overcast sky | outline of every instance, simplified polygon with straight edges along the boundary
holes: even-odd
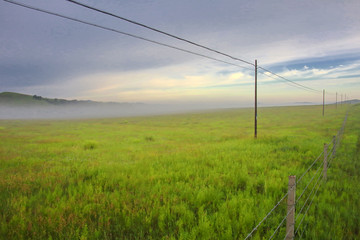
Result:
[[[31,10],[0,0],[0,92],[9,91],[58,98],[126,102],[195,104],[212,104],[216,106],[247,106],[252,103],[254,88],[254,71],[208,59],[112,32]],[[179,1],[161,0],[111,0],[103,1],[87,0],[80,2],[153,27],[251,62],[257,59],[259,65],[293,81],[319,91],[326,89],[328,102],[335,102],[335,93],[339,92],[338,101],[344,93],[353,98],[360,98],[360,0],[341,1],[337,0],[253,0],[183,0]],[[22,3],[157,41],[252,69],[251,65],[236,61],[112,17],[89,10],[64,0],[17,0]],[[289,85],[282,80],[268,77],[259,70],[259,102],[264,105],[285,104],[300,102],[322,102],[322,94],[302,90]]]

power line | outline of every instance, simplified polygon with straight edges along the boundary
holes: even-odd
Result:
[[[280,75],[275,73],[260,66],[259,67],[259,68],[279,78],[286,81],[291,83],[299,87],[300,87],[305,90],[312,91],[317,93],[321,93],[322,91],[314,89],[298,83],[288,79]]]
[[[142,23],[137,22],[106,11],[102,10],[99,9],[73,0],[65,0],[67,1],[78,5],[98,12],[117,18],[128,22],[137,25],[151,30],[165,35],[174,38],[178,40],[183,41],[196,46],[216,53],[230,58],[234,60],[240,61],[247,64],[254,66],[255,66],[254,63],[238,58],[214,49],[194,42],[186,39],[166,32],[149,26]]]
[[[98,12],[117,18],[122,20],[151,30],[165,35],[188,43],[202,48],[222,55],[230,58],[250,65],[255,66],[253,63],[244,60],[230,55],[214,49],[186,39],[166,32],[153,27],[151,27],[142,23],[137,22],[121,16],[96,8],[74,0],[64,0],[78,5],[92,10]],[[321,92],[321,91],[308,87],[290,80],[270,71],[265,69],[261,67],[258,67],[276,76],[277,77],[282,79],[293,84],[292,86],[294,86],[300,88],[304,90],[312,91],[317,93]]]
[[[287,81],[284,81],[284,83],[288,84],[290,86],[295,87],[299,89],[311,92],[315,93],[314,92],[314,91],[308,89],[303,87],[298,86],[298,84],[293,83],[295,82],[289,81],[291,82]],[[260,72],[259,70],[259,74],[260,73],[275,80],[277,80],[279,79],[275,77],[271,75],[268,75],[272,73],[264,72]],[[260,67],[259,67],[259,68],[263,69]],[[318,93],[317,91],[316,93]]]
[[[143,37],[128,33],[115,29],[78,19],[53,12],[28,5],[20,3],[10,0],[3,0],[6,2],[37,11],[52,15],[70,20],[92,26],[124,35],[145,41],[177,50],[198,56],[206,58],[212,60],[230,65],[253,71],[253,69],[249,68],[222,60],[202,54],[160,42]],[[65,0],[75,4],[109,15],[147,28],[152,30],[169,36],[189,43],[194,45],[208,50],[228,57],[234,60],[237,60],[253,66],[255,66],[254,64],[244,60],[232,56],[202,45],[196,43],[176,36],[148,26],[113,14],[92,7],[72,0]],[[274,79],[276,79],[268,74],[269,73],[283,80],[291,86],[296,87],[300,89],[314,92],[318,93],[322,91],[320,91],[303,85],[283,77],[264,68],[260,66],[257,67],[267,72],[261,73]]]
[[[13,4],[30,9],[59,17],[77,22],[95,27],[110,31],[131,37],[152,43],[159,45],[177,50],[198,56],[226,64],[242,68],[253,71],[253,69],[236,64],[225,61],[205,55],[181,48],[153,40],[143,37],[128,33],[115,29],[96,24],[92,23],[82,20],[60,14],[46,10],[38,8],[28,5],[9,0],[3,0],[6,2]]]
[[[92,10],[95,11],[120,19],[139,26],[143,27],[162,34],[188,43],[202,48],[222,55],[230,58],[250,65],[255,66],[253,63],[247,61],[230,55],[214,49],[194,42],[181,37],[177,36],[147,25],[129,19],[100,9],[84,4],[74,0],[65,0],[67,1]],[[283,77],[277,74],[265,69],[261,67],[258,67],[276,76],[277,77],[282,79],[295,85],[292,86],[295,86],[303,88],[301,89],[317,92],[321,92],[321,91],[308,87],[290,80]]]

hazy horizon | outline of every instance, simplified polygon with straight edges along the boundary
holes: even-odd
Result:
[[[21,7],[4,1],[0,1],[0,25],[3,33],[0,37],[0,92],[14,92],[58,98],[112,102],[140,102],[148,104],[166,104],[222,106],[252,106],[254,91],[254,67],[165,36],[129,23],[81,7],[67,1],[19,0],[19,2],[39,8],[146,38],[234,64],[240,67],[190,54],[119,34]],[[360,98],[360,14],[360,2],[353,0],[344,2],[333,0],[324,3],[307,0],[299,2],[267,1],[191,1],[171,2],[165,1],[149,2],[140,0],[99,2],[92,0],[87,0],[83,3],[148,25],[253,63],[257,59],[259,65],[284,77],[295,84],[270,74],[265,70],[258,68],[258,101],[268,105],[279,105],[300,102],[322,103],[322,90],[326,89],[326,102],[334,102],[346,94],[350,98]],[[317,91],[294,87],[297,83]]]
[[[159,104],[134,103],[110,102],[96,102],[88,99],[89,102],[73,101],[78,99],[64,99],[68,102],[58,105],[49,103],[44,100],[38,104],[31,102],[18,103],[14,102],[3,103],[0,98],[0,119],[56,119],[79,119],[102,118],[132,117],[137,116],[167,115],[171,114],[196,113],[206,111],[213,111],[231,109],[235,109],[254,108],[254,105],[233,105],[225,104],[209,105],[208,103],[176,104],[167,103]],[[299,106],[320,105],[323,103],[299,102],[275,104],[274,105],[258,102],[258,108],[271,107]],[[328,104],[333,104],[336,102],[329,102]]]

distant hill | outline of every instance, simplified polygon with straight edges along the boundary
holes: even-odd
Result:
[[[352,99],[350,100],[343,101],[337,102],[337,106],[338,105],[343,104],[356,104],[360,103],[360,100],[358,99]],[[335,102],[334,102],[335,103],[330,103],[334,105],[336,104]]]
[[[4,92],[0,93],[0,105],[22,106],[41,106],[62,105],[92,105],[103,104],[99,102],[89,101],[84,101],[59,99],[55,98],[54,99],[50,98],[47,98],[35,95],[28,95],[19,93],[9,92]]]
[[[17,93],[9,92],[4,92],[0,93],[0,104],[3,105],[21,105],[25,106],[32,105],[47,105],[48,103],[44,101],[39,101],[34,98],[33,97],[33,96]]]
[[[356,104],[360,103],[360,100],[358,99],[353,99],[351,100],[343,101],[343,103],[348,104]]]
[[[58,119],[67,118],[82,118],[105,117],[133,116],[140,115],[153,114],[165,112],[166,109],[156,106],[151,106],[140,103],[127,103],[105,102],[99,102],[87,100],[71,100],[52,98],[46,98],[41,96],[24,94],[11,92],[2,92],[0,95],[0,119],[31,119],[54,118]]]

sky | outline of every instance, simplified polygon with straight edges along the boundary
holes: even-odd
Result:
[[[153,104],[178,104],[221,107],[244,107],[253,105],[254,91],[254,66],[206,50],[121,20],[87,9],[65,0],[15,0],[21,3],[128,33],[197,53],[220,61],[202,57],[91,26],[28,9],[0,0],[0,92],[10,91],[53,98],[124,102],[137,102]],[[277,77],[262,69],[258,69],[258,102],[263,106],[303,103],[322,103],[322,89],[325,89],[327,103],[335,102],[337,92],[339,101],[346,98],[360,98],[360,0],[339,1],[335,0],[271,0],[196,0],[171,1],[167,0],[110,0],[106,1],[78,0],[88,5],[147,25],[217,50],[252,63],[257,59],[258,65],[287,79],[315,90],[311,91],[296,87],[284,79]]]

